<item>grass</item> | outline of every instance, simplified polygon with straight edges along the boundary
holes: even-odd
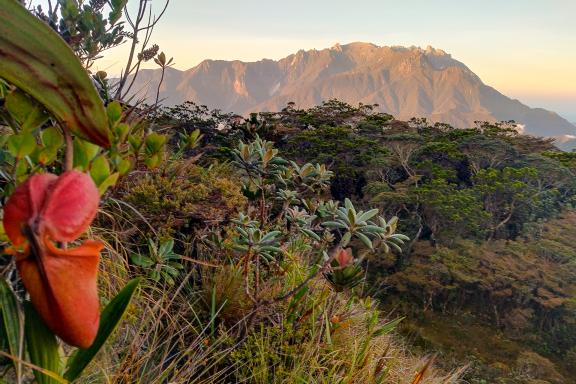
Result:
[[[427,359],[412,353],[395,333],[396,319],[387,319],[374,300],[349,293],[335,293],[321,276],[312,280],[305,294],[255,310],[246,296],[243,275],[233,266],[221,263],[217,267],[194,264],[187,265],[187,274],[181,275],[176,286],[146,280],[115,337],[89,369],[90,374],[82,379],[87,383],[367,383],[456,383],[461,372],[448,374],[437,371]],[[108,250],[101,260],[100,287],[103,297],[111,297],[135,274],[128,262],[132,244],[128,242],[130,222],[123,205],[109,204],[101,213],[113,229],[93,228],[93,235],[106,241]],[[292,247],[294,252],[283,265],[287,273],[282,283],[270,284],[262,289],[270,295],[292,288],[305,278],[307,273],[297,247]],[[422,379],[415,379],[420,371]]]

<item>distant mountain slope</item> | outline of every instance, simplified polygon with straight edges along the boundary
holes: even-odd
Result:
[[[257,62],[206,60],[194,68],[184,71],[168,69],[160,94],[165,104],[172,105],[189,100],[228,112],[234,112],[245,115],[257,111],[278,111],[292,100],[300,108],[307,108],[334,97],[350,103],[379,104],[381,110],[393,114],[396,118],[426,117],[434,121],[447,122],[458,127],[473,126],[476,120],[498,121],[513,120],[521,123],[526,133],[545,136],[576,134],[576,127],[555,113],[539,108],[531,108],[498,92],[485,84],[466,66],[441,50],[430,48],[381,47],[368,43],[353,43],[321,50],[300,51],[278,61],[265,59]],[[158,70],[143,70],[138,78],[134,90],[139,90],[139,95],[155,95],[160,74]]]

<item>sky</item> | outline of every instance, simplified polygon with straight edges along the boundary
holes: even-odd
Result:
[[[171,0],[164,17],[157,26],[152,39],[170,57],[174,57],[177,69],[189,69],[205,59],[217,59],[255,61],[263,58],[278,59],[302,49],[320,49],[356,41],[370,42],[378,45],[431,46],[442,49],[465,64],[487,84],[507,95],[533,107],[543,107],[558,112],[572,122],[576,122],[576,0],[331,0],[291,0],[287,1],[261,0],[205,0],[201,1]],[[118,73],[128,51],[125,46],[108,52],[97,66],[111,73]],[[151,0],[155,9],[160,8],[164,0]],[[136,4],[136,0],[129,0],[129,4]]]

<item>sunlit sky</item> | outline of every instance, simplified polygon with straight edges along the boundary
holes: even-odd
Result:
[[[505,94],[534,107],[544,107],[555,111],[576,123],[576,0],[356,0],[352,1],[302,0],[279,1],[269,0],[207,0],[203,1],[171,0],[163,19],[157,26],[153,39],[169,57],[173,56],[178,69],[187,69],[206,59],[219,59],[253,61],[265,58],[278,59],[302,49],[320,49],[356,41],[370,42],[378,45],[431,46],[442,49],[464,63],[485,82]],[[111,73],[118,73],[126,55],[126,46],[110,51],[97,65]],[[159,8],[163,1],[153,0],[154,8]],[[128,0],[135,5],[136,0]]]

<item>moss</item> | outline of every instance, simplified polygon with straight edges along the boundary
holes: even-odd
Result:
[[[172,236],[178,230],[195,223],[216,224],[223,221],[232,213],[244,206],[245,200],[240,188],[240,184],[231,173],[222,166],[205,169],[194,164],[184,162],[173,164],[167,169],[146,173],[127,181],[124,188],[123,198],[135,208],[162,237]]]

